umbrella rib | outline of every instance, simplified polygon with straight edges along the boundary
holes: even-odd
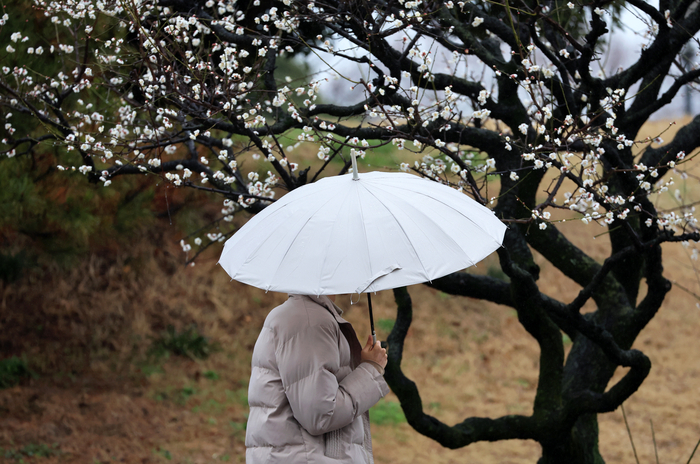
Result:
[[[328,254],[327,252],[324,256],[323,261],[321,267],[321,271],[322,273],[325,268],[326,270],[326,264],[328,261]],[[333,222],[335,223],[336,222],[342,208],[337,208],[336,215]],[[341,264],[340,263],[336,263],[336,269],[337,271],[337,267]],[[347,201],[347,195],[344,199],[344,202]],[[321,283],[320,280],[319,283]]]
[[[362,203],[358,201],[359,211],[360,215],[362,219],[362,225],[366,224],[364,219],[365,217],[364,211],[362,207]],[[371,258],[369,255],[369,246],[364,247],[367,251],[366,261],[370,268],[370,273],[372,273]],[[362,230],[366,245],[370,243],[367,236],[367,231],[366,227],[362,227]],[[365,185],[361,184],[359,185],[371,194],[371,192],[367,189]],[[360,196],[356,188],[355,193]]]
[[[241,227],[237,233],[227,241],[227,243],[239,234],[241,230],[246,230],[247,227],[250,227],[254,224],[260,224],[260,222],[265,220],[272,215],[279,213],[284,208],[290,207],[289,198],[286,194],[276,202],[274,208],[270,207],[266,208],[261,212],[256,215],[249,221],[245,225]],[[249,251],[246,255],[245,259],[241,265],[242,266],[250,262],[251,258],[255,255],[260,248],[268,244],[263,240],[254,250]],[[238,251],[233,247],[229,249],[228,253],[232,253]],[[237,272],[231,277],[235,279],[239,272]],[[304,194],[302,198],[313,194],[310,193],[308,194]],[[219,262],[224,257],[223,252]],[[298,194],[299,190],[295,190],[294,192]],[[281,224],[279,227],[285,226],[285,224]],[[300,231],[304,228],[302,227]],[[247,231],[246,233],[251,233]]]
[[[490,241],[500,246],[497,240],[490,235],[485,229],[481,227],[479,223],[466,214],[460,209],[455,208],[449,203],[429,194],[424,193],[419,190],[413,190],[400,186],[393,186],[412,193],[417,194],[430,200],[441,204],[454,211],[467,220],[486,235]],[[456,247],[461,250],[467,261],[466,267],[474,265],[475,261],[452,237],[448,235],[449,238]],[[388,190],[382,184],[373,184],[376,188],[382,190],[383,194],[389,196],[393,197],[401,201],[405,201],[402,197]],[[423,270],[424,274],[429,281],[430,279],[424,265],[424,264],[412,243],[409,241]],[[397,219],[396,222],[406,236],[404,226]],[[370,194],[379,200],[380,196],[367,189]],[[389,208],[386,208],[395,219],[396,217]],[[420,223],[416,222],[416,226],[420,227]],[[442,276],[434,276],[431,278],[437,278]]]
[[[385,206],[378,196],[374,194],[375,193],[365,187],[365,190],[377,200],[379,204],[387,210],[392,217],[403,233],[414,252],[421,266],[424,275],[427,275],[427,271],[423,262],[421,259],[419,254],[411,240],[409,239],[407,234],[403,226],[394,213],[390,209]]]
[[[433,201],[440,203],[451,209],[455,211],[460,215],[473,224],[480,230],[485,232],[489,239],[500,246],[497,240],[483,228],[480,225],[480,224],[467,214],[456,208],[452,207],[449,203],[420,191],[412,190],[400,186],[396,188],[401,188],[415,194],[428,198]],[[381,188],[381,185],[376,187]]]
[[[294,237],[290,242],[281,259],[280,258],[280,263],[284,261],[299,236],[303,231],[307,224],[315,217],[316,213],[330,203],[334,198],[331,194],[323,204],[319,205],[317,209],[311,214],[310,213],[308,217],[302,226],[298,230]],[[276,269],[272,282],[278,274],[281,266]],[[324,260],[324,264],[327,257],[325,255]]]

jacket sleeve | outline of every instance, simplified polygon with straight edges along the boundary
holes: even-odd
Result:
[[[381,374],[372,366],[362,363],[339,383],[334,373],[340,368],[340,358],[338,340],[342,335],[335,326],[318,325],[307,328],[279,346],[276,354],[278,366],[283,386],[295,419],[312,435],[318,435],[344,427],[361,415],[388,393],[389,389]]]

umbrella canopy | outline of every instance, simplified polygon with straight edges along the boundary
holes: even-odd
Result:
[[[226,242],[219,263],[233,279],[269,291],[321,295],[371,292],[430,281],[475,264],[501,246],[506,227],[491,211],[465,195],[447,186],[407,173],[368,172],[357,176],[355,167],[354,173],[322,179],[314,183],[293,190],[252,218]]]

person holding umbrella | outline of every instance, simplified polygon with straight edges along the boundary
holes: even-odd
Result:
[[[502,245],[506,226],[487,208],[451,187],[406,173],[368,172],[359,177],[356,161],[352,155],[353,173],[323,179],[291,191],[257,214],[226,241],[219,263],[231,278],[267,291],[288,292],[291,298],[269,314],[254,349],[249,397],[251,409],[246,438],[247,464],[295,463],[373,463],[367,410],[389,391],[382,377],[387,354],[376,342],[370,296],[373,292],[430,281],[476,264]],[[372,337],[362,350],[357,336],[329,295],[367,293]]]
[[[386,350],[373,341],[371,334],[362,349],[352,326],[342,318],[342,311],[334,302],[336,296],[316,296],[291,294],[286,302],[271,311],[267,317],[253,351],[251,379],[248,398],[250,410],[246,433],[246,464],[301,464],[322,463],[373,464],[368,410],[390,391],[382,376],[387,362]]]

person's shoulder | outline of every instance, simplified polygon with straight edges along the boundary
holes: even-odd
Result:
[[[289,299],[282,304],[273,309],[267,317],[265,325],[270,327],[278,333],[284,333],[288,334],[297,333],[313,327],[324,326],[336,326],[337,322],[327,308],[312,299],[302,295],[291,295]]]

